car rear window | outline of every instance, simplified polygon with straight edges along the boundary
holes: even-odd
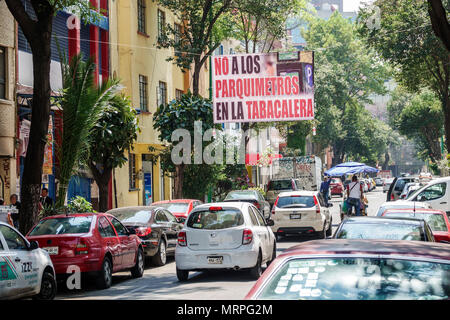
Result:
[[[121,209],[117,210],[114,210],[110,212],[109,213],[116,217],[119,220],[123,223],[148,223],[151,217],[151,211],[146,210],[132,209]]]
[[[276,206],[279,208],[287,208],[291,207],[304,208],[310,208],[315,206],[315,204],[313,196],[284,196],[278,198],[278,201]]]
[[[243,215],[241,211],[237,209],[222,209],[224,210],[211,211],[207,210],[192,212],[189,217],[186,225],[191,228],[197,229],[214,230],[231,228],[239,226],[244,224],[244,219]]]
[[[275,181],[270,181],[268,185],[268,190],[292,190],[292,181],[290,180],[277,180]]]
[[[388,212],[384,215],[390,217],[398,217],[413,218],[425,220],[430,226],[433,232],[434,231],[448,231],[448,230],[444,216],[440,214],[421,213],[407,212]]]
[[[336,238],[341,239],[374,239],[397,240],[409,240],[424,241],[425,239],[422,227],[416,224],[396,223],[364,223],[348,222],[343,224],[342,228],[337,234]]]
[[[253,192],[231,192],[226,196],[225,200],[245,199],[257,199],[257,197],[255,193]]]
[[[186,213],[188,209],[189,205],[188,203],[165,203],[161,204],[156,204],[157,207],[161,207],[166,209],[172,213]]]
[[[78,234],[89,233],[92,221],[92,216],[85,217],[83,216],[78,217],[71,217],[53,218],[41,220],[30,233],[29,236],[53,235],[66,234]]]
[[[256,298],[263,299],[297,300],[301,299],[314,300],[412,300],[421,299],[426,300],[449,299],[450,291],[450,264],[442,263],[401,259],[373,258],[357,258],[351,257],[333,257],[316,259],[310,258],[296,258],[285,262],[266,283]]]

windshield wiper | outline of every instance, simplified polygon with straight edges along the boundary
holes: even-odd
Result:
[[[292,205],[288,205],[281,207],[282,209],[287,208],[293,208],[297,207],[304,208],[308,207],[304,204],[290,204]]]

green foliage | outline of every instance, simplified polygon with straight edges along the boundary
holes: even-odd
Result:
[[[288,128],[287,137],[287,148],[298,149],[300,152],[298,156],[305,155],[306,151],[306,138],[311,132],[313,126],[312,121],[299,121],[293,125]]]
[[[250,190],[254,190],[259,191],[265,198],[266,193],[264,189],[260,187],[251,187],[247,189]]]
[[[57,146],[57,155],[60,159],[59,186],[58,197],[57,201],[59,206],[63,206],[67,191],[69,181],[71,177],[76,171],[81,163],[86,163],[89,152],[89,137],[92,129],[98,120],[101,112],[104,107],[119,88],[117,80],[112,80],[104,81],[100,87],[95,86],[94,81],[94,73],[95,65],[91,59],[83,62],[81,54],[71,58],[70,64],[62,63],[63,86],[62,97],[60,104],[63,114],[63,124],[62,141],[61,146]]]
[[[89,202],[84,198],[80,196],[76,196],[76,197],[69,201],[67,208],[69,213],[91,213],[95,212],[93,209],[92,204]]]

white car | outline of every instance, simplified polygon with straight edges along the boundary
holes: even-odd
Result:
[[[391,183],[393,182],[394,178],[388,178],[390,179],[385,179],[383,185],[383,193],[388,192],[390,188]]]
[[[446,212],[450,218],[450,177],[443,177],[431,181],[426,185],[417,190],[406,199],[412,201],[426,202],[430,204],[433,209],[441,210]]]
[[[269,265],[276,257],[276,242],[274,234],[270,228],[271,220],[266,221],[257,208],[250,203],[244,202],[221,202],[219,203],[211,203],[198,206],[190,213],[183,228],[178,234],[178,241],[175,253],[176,270],[179,281],[187,281],[190,271],[198,271],[210,269],[249,269],[252,278],[259,278],[262,272],[262,264]]]
[[[382,216],[382,215],[386,210],[391,209],[410,209],[415,208],[428,209],[432,208],[430,204],[425,202],[412,201],[404,200],[398,200],[394,201],[391,201],[383,203],[379,208],[377,212],[376,216]]]
[[[332,216],[321,194],[316,191],[294,191],[280,193],[272,209],[272,219],[275,223],[271,228],[278,238],[287,235],[302,235],[300,234],[318,235],[321,239],[331,235],[332,229]]]
[[[32,297],[36,299],[49,300],[53,299],[57,292],[55,273],[53,265],[48,253],[44,250],[38,248],[37,242],[28,242],[16,229],[5,223],[0,222],[0,299],[14,299],[28,297]]]

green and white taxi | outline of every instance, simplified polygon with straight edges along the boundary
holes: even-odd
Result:
[[[54,298],[57,292],[55,273],[53,265],[48,253],[45,250],[39,249],[37,242],[30,242],[14,228],[6,223],[0,222],[0,299],[13,299],[31,297],[35,299],[50,300]]]

